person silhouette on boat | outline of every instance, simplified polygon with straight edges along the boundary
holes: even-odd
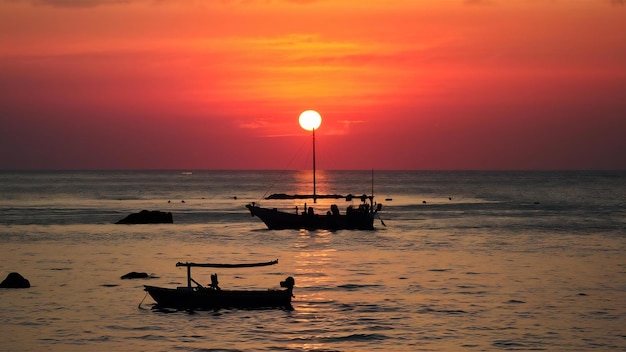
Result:
[[[218,285],[218,277],[216,273],[215,274],[211,274],[211,283],[209,286],[211,289],[218,290],[219,292],[220,288]]]

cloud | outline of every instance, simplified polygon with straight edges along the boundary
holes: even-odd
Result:
[[[246,129],[258,129],[263,128],[267,126],[267,125],[268,124],[258,120],[250,121],[246,120],[248,121],[239,121],[237,124],[239,128]]]
[[[62,8],[91,8],[103,5],[111,5],[128,4],[137,1],[135,0],[5,0],[5,2],[11,2],[18,3],[16,2],[30,3],[35,6],[46,6]]]
[[[16,3],[20,2],[25,3],[30,3],[35,6],[47,6],[59,8],[92,8],[100,6],[113,5],[121,5],[142,2],[157,4],[156,3],[176,2],[181,3],[189,3],[193,0],[111,0],[4,0],[4,2],[11,2]],[[277,2],[283,2],[306,5],[319,2],[319,0],[277,0]],[[227,3],[239,2],[244,4],[255,2],[255,0],[212,0],[216,2]]]
[[[465,4],[468,5],[490,5],[492,4],[490,0],[465,0]]]
[[[494,5],[494,1],[497,1],[495,0],[464,0],[464,4],[467,5]],[[623,6],[626,4],[626,0],[605,0],[605,2],[615,6]],[[500,2],[504,3],[504,0]],[[293,0],[296,1],[298,0]]]

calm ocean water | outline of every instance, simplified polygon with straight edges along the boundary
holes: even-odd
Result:
[[[31,281],[31,289],[0,289],[0,351],[355,351],[495,351],[520,350],[573,351],[626,351],[626,172],[374,172],[374,189],[378,201],[385,205],[376,231],[269,231],[258,218],[252,218],[243,205],[255,201],[270,206],[260,199],[267,193],[310,192],[310,171],[296,172],[195,171],[190,176],[175,171],[131,172],[0,172],[0,277],[15,270]],[[176,261],[235,262],[266,261],[279,258],[278,266],[218,271],[222,288],[273,288],[288,275],[296,279],[294,310],[224,310],[192,313],[151,311],[152,299],[144,297],[143,284],[171,287],[185,284],[185,269],[175,267]],[[319,172],[318,193],[371,193],[372,183],[370,171]],[[118,220],[141,209],[172,211],[175,223],[159,225],[113,225]],[[148,280],[120,280],[120,276],[131,271],[146,272],[158,277]],[[194,271],[194,278],[207,283],[211,272]],[[293,209],[299,201],[282,201],[278,206]],[[323,212],[329,203],[312,205]]]

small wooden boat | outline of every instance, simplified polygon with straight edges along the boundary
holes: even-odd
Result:
[[[191,267],[235,268],[265,266],[277,264],[278,260],[270,262],[239,264],[180,263],[175,266],[187,266],[187,286],[172,288],[166,288],[144,285],[144,289],[156,302],[155,308],[193,309],[206,310],[224,308],[280,308],[291,309],[291,301],[295,284],[293,277],[288,277],[279,284],[284,289],[252,290],[223,290],[218,285],[217,274],[211,274],[211,284],[204,287],[191,277]]]

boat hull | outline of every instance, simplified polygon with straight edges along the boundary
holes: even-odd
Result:
[[[145,285],[143,290],[147,291],[157,304],[156,306],[160,308],[191,309],[207,310],[207,309],[230,308],[291,308],[291,303],[292,293],[291,289],[279,290],[218,290],[210,288],[187,287],[169,288],[165,288]]]
[[[351,214],[331,214],[321,215],[304,213],[300,214],[283,212],[273,208],[265,208],[250,204],[246,205],[252,216],[257,216],[264,222],[269,229],[277,230],[286,229],[302,229],[315,230],[319,229],[336,230],[348,229],[351,230],[374,230],[374,218],[375,212],[355,212]]]

